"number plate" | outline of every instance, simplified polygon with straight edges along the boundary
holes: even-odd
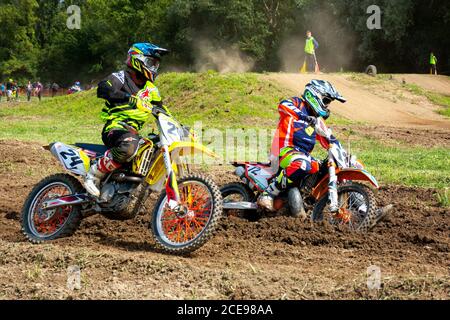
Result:
[[[78,175],[84,176],[87,172],[85,165],[77,149],[66,145],[62,143],[55,143],[52,148],[52,152],[64,166],[67,170],[72,172]]]

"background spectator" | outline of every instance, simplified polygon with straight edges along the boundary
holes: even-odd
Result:
[[[12,97],[13,84],[13,80],[11,79],[10,78],[6,85],[6,90],[7,100],[8,102],[11,101]]]
[[[56,95],[59,89],[60,88],[58,84],[54,82],[51,86],[52,96],[53,98]]]
[[[15,100],[18,101],[19,97],[19,86],[17,82],[14,82],[13,92],[15,93]]]
[[[436,57],[433,52],[431,52],[430,59],[430,66],[431,68],[430,73],[436,75],[437,75],[437,63],[438,61]]]
[[[35,92],[36,96],[40,99],[38,100],[41,101],[43,86],[39,81],[36,84]]]
[[[2,83],[0,83],[0,103],[1,101],[3,96],[5,95],[6,89],[5,85]]]
[[[33,84],[32,86],[31,81],[28,81],[28,83],[26,87],[27,100],[28,102],[31,101],[31,97],[33,89]]]
[[[307,31],[306,36],[305,51],[307,70],[309,72],[315,72],[316,70],[317,63],[316,50],[318,49],[319,45],[318,43],[312,35],[312,31]]]
[[[60,88],[60,86],[55,82],[51,85],[52,97],[56,96]]]

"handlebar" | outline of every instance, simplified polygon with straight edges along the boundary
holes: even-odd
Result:
[[[167,116],[171,117],[171,114],[168,113],[167,110],[166,110],[162,108],[157,106],[153,106],[152,110],[152,114],[154,117],[158,117],[160,115],[158,114],[163,114]]]

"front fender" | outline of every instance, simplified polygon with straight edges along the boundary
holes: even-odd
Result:
[[[365,170],[355,169],[350,168],[348,169],[336,170],[336,174],[339,182],[341,183],[345,181],[367,181],[371,183],[375,188],[379,189],[379,185],[376,179],[369,172]],[[312,196],[317,200],[321,199],[325,195],[327,194],[328,190],[329,175],[327,174],[317,185],[312,192]]]
[[[204,154],[205,154],[213,158],[219,158],[219,156],[208,148],[203,145],[199,143],[193,142],[177,142],[172,144],[169,148],[169,152],[171,153],[172,157],[180,156],[193,155],[197,153]]]
[[[171,153],[172,167],[176,173],[177,171],[177,164],[180,164],[180,156],[187,156],[191,155],[192,157],[196,154],[205,154],[213,158],[219,158],[218,155],[203,145],[198,143],[192,142],[177,142],[170,145],[169,149],[170,155]],[[165,178],[166,174],[165,170],[163,154],[161,153],[154,162],[152,166],[146,179],[147,183],[151,185],[161,183],[161,179]]]
[[[348,169],[344,169],[339,171],[338,176],[338,181],[348,180],[353,181],[367,181],[371,183],[376,189],[379,189],[380,187],[375,177],[368,172],[368,171],[361,169],[354,169],[350,168]]]

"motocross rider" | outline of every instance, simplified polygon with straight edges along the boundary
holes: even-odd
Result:
[[[94,196],[99,197],[100,193],[99,187],[102,179],[106,175],[128,163],[134,158],[138,150],[140,138],[138,133],[151,116],[151,111],[140,99],[145,99],[152,106],[157,106],[169,112],[163,105],[158,89],[154,84],[162,56],[170,52],[151,43],[136,43],[130,48],[126,62],[127,69],[110,75],[98,84],[97,97],[107,100],[101,114],[102,120],[106,122],[102,132],[102,140],[109,149],[96,163],[92,165],[83,183],[87,191]]]
[[[320,163],[310,156],[315,146],[317,138],[324,148],[328,148],[329,144],[339,144],[339,142],[333,135],[329,141],[316,133],[315,126],[317,123],[317,118],[321,117],[325,120],[329,118],[330,114],[329,106],[332,101],[337,100],[343,103],[346,101],[329,82],[321,80],[313,80],[306,85],[304,93],[302,97],[296,97],[280,102],[278,109],[280,118],[273,144],[272,151],[272,158],[279,158],[279,174],[259,198],[258,203],[259,206],[269,211],[274,211],[274,198],[279,195],[281,191],[289,186],[302,180],[308,175],[318,172]]]

